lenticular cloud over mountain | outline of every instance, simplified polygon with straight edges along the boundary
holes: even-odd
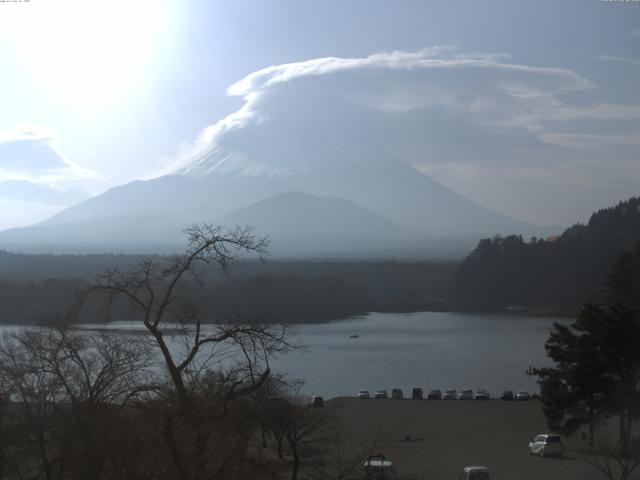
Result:
[[[191,222],[254,224],[273,239],[272,251],[280,255],[367,251],[417,251],[431,239],[472,238],[500,233],[542,234],[539,228],[481,206],[420,172],[432,164],[472,162],[499,169],[499,160],[512,152],[544,150],[545,119],[567,107],[558,98],[565,92],[591,88],[591,83],[568,70],[530,67],[509,63],[500,55],[464,55],[451,48],[437,48],[414,53],[392,52],[358,59],[326,58],[270,67],[252,73],[229,88],[229,94],[243,96],[245,103],[242,108],[206,129],[172,168],[156,179],[129,183],[61,212],[37,227],[0,233],[0,242],[24,243],[46,241],[65,246],[71,237],[76,245],[118,245],[122,250],[148,248],[150,234],[157,245],[181,242],[180,231]],[[286,207],[292,201],[297,208]]]
[[[496,135],[503,139],[496,147],[521,144],[526,146],[542,144],[543,124],[569,108],[558,97],[564,93],[595,87],[590,81],[569,70],[554,68],[540,68],[508,63],[504,55],[480,55],[462,54],[452,47],[438,47],[415,52],[397,52],[376,54],[365,58],[323,58],[268,67],[250,74],[228,88],[228,94],[245,98],[245,106],[203,131],[190,154],[185,156],[177,167],[179,171],[197,173],[215,167],[214,161],[205,167],[202,160],[208,152],[227,145],[233,149],[237,130],[250,129],[267,122],[294,121],[296,129],[326,127],[328,123],[340,123],[343,134],[366,134],[370,143],[374,140],[390,149],[399,150],[398,144],[409,143],[430,150],[430,131],[450,129],[452,120],[464,128],[452,129],[444,140],[437,134],[439,145],[448,140],[453,144],[458,142],[468,149],[481,141],[486,147]],[[343,117],[339,104],[363,107],[369,119]],[[411,158],[401,155],[401,160],[420,165],[443,159]],[[416,125],[424,126],[424,132],[416,132]],[[267,163],[254,158],[251,163]],[[480,139],[484,135],[491,135],[490,139]]]

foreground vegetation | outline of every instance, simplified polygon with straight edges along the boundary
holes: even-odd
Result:
[[[263,252],[266,243],[246,230],[227,231],[204,225],[189,229],[189,246],[185,254],[168,259],[149,258],[130,268],[107,270],[82,291],[70,318],[60,319],[62,326],[27,329],[3,337],[0,346],[0,479],[203,479],[266,478],[281,473],[285,451],[292,460],[285,462],[291,479],[297,478],[300,462],[310,452],[306,445],[313,439],[313,453],[319,467],[335,465],[324,461],[333,444],[324,438],[336,430],[325,428],[329,419],[324,410],[315,408],[296,393],[295,385],[273,374],[268,360],[298,347],[290,343],[285,325],[254,318],[207,328],[203,323],[197,300],[205,287],[205,269],[214,264],[226,272],[237,251]],[[99,302],[107,313],[119,299],[136,312],[148,335],[79,334],[65,328],[89,304]],[[274,447],[273,457],[261,455],[269,440]],[[175,335],[177,325],[181,335]]]
[[[239,252],[265,253],[266,241],[243,229],[228,231],[203,224],[188,229],[189,245],[183,256],[140,258],[133,266],[109,268],[82,286],[73,308],[56,319],[56,326],[26,329],[4,336],[0,344],[0,479],[183,479],[298,478],[305,464],[304,478],[351,478],[368,450],[366,441],[346,456],[340,445],[340,429],[326,409],[314,408],[299,392],[297,383],[272,373],[269,360],[300,347],[291,343],[286,325],[270,314],[236,313],[231,322],[205,323],[211,316],[210,305],[230,294],[211,272],[213,266],[226,275]],[[640,247],[619,257],[609,278],[605,305],[585,303],[572,327],[556,324],[546,347],[556,366],[540,370],[541,400],[549,428],[570,434],[587,425],[592,447],[588,461],[610,478],[628,478],[640,461],[638,445],[631,426],[640,416]],[[148,335],[80,334],[67,328],[80,319],[105,320],[127,312],[141,324]],[[612,446],[595,442],[596,427],[613,416],[619,419],[619,436]],[[263,280],[264,299],[272,299],[269,281]],[[619,466],[608,468],[613,460]]]
[[[634,423],[640,419],[640,247],[633,253],[626,253],[619,258],[609,277],[606,295],[608,302],[604,305],[584,303],[571,326],[555,323],[545,347],[548,355],[556,366],[536,370],[541,388],[541,400],[549,429],[571,435],[583,427],[587,428],[590,449],[586,460],[608,478],[628,479],[640,462],[640,435],[634,435]],[[613,438],[607,433],[596,435],[611,418],[617,418],[618,436]]]

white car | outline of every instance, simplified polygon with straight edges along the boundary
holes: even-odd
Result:
[[[369,399],[370,397],[369,391],[365,390],[362,390],[357,393],[356,398],[361,399]]]
[[[490,480],[490,477],[488,468],[484,466],[469,466],[465,467],[462,473],[459,478],[461,480]]]
[[[455,389],[446,389],[442,397],[443,400],[455,400],[457,397],[457,393]]]
[[[473,398],[473,391],[470,389],[462,389],[458,396],[458,400],[472,400]]]
[[[563,446],[561,436],[556,434],[539,434],[528,444],[528,450],[530,455],[536,454],[542,456],[561,456],[563,452]]]
[[[520,401],[525,401],[530,400],[530,396],[528,392],[524,391],[519,391],[516,396],[515,399],[515,400]]]

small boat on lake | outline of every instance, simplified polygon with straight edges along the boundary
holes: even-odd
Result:
[[[359,338],[359,335],[357,333],[355,333],[351,335],[350,334],[350,338]]]

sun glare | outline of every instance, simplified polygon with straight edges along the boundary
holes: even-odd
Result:
[[[157,0],[116,1],[92,0],[58,0],[54,1],[35,1],[15,4],[3,22],[11,44],[21,59],[47,88],[78,107],[93,107],[124,95],[132,88],[148,62],[151,53],[166,25],[166,13],[163,4]]]

